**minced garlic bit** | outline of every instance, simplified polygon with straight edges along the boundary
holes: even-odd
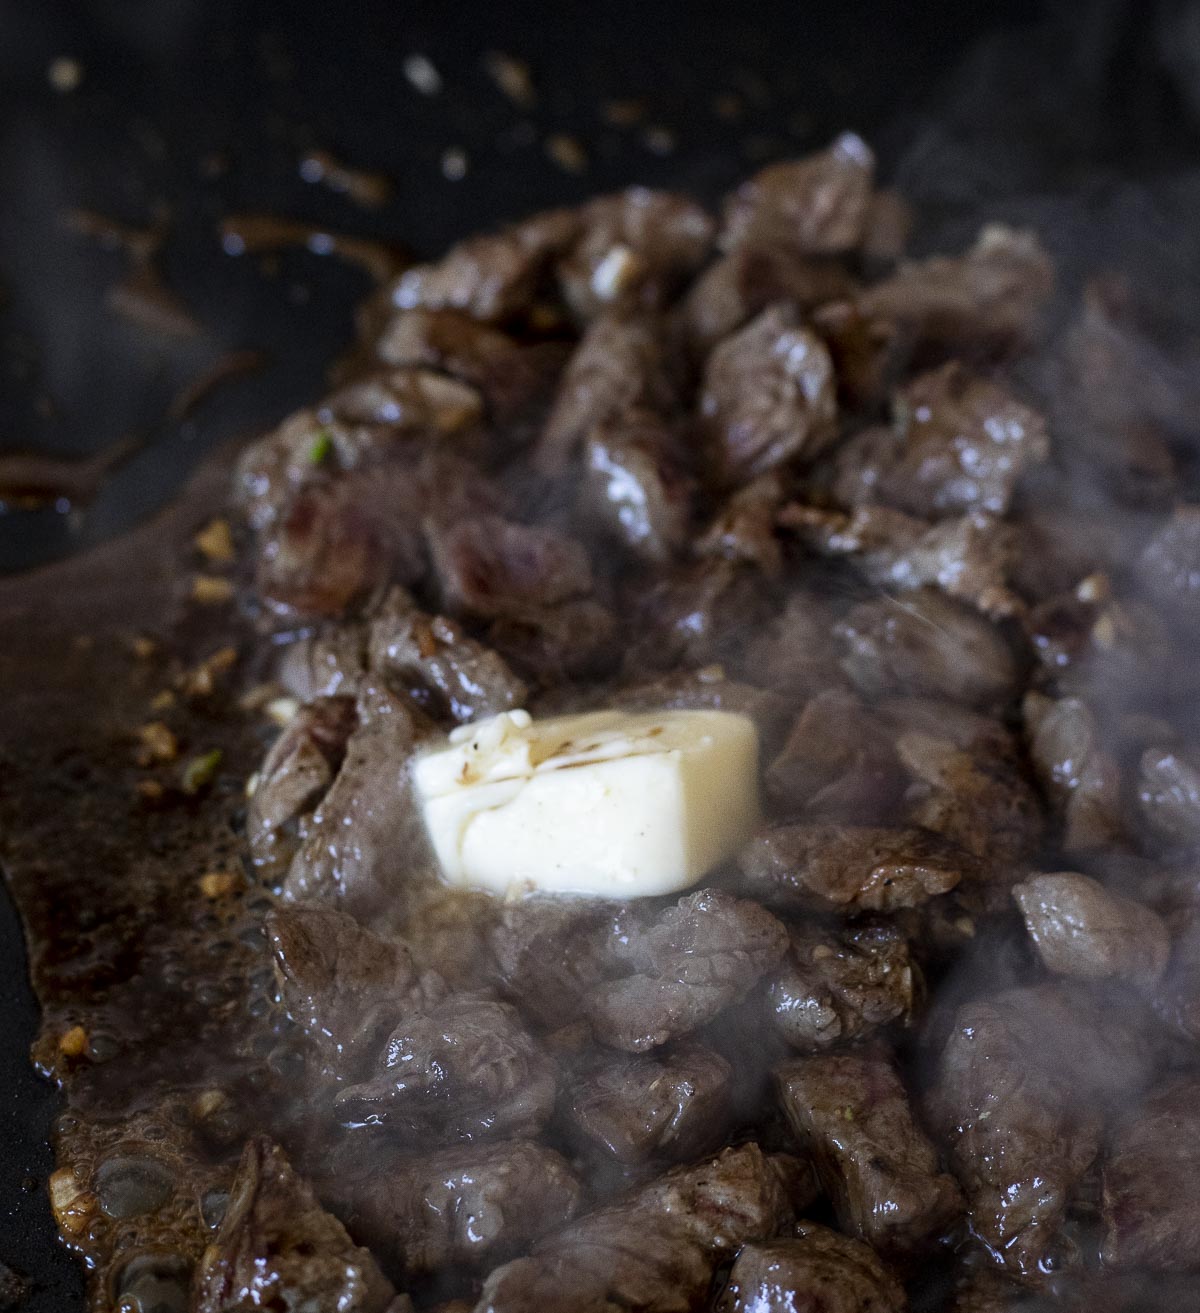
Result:
[[[178,741],[172,730],[162,721],[151,721],[139,727],[135,733],[140,745],[137,755],[138,764],[147,765],[156,762],[171,762],[178,756],[179,748]]]
[[[274,699],[266,705],[265,710],[269,719],[282,728],[287,728],[294,720],[300,709],[300,701],[294,697],[288,696],[281,696]]]
[[[229,522],[222,518],[215,518],[194,535],[193,542],[198,551],[209,561],[215,564],[230,564],[235,558],[235,550]]]
[[[225,604],[232,599],[234,591],[233,585],[230,580],[216,576],[198,574],[193,577],[191,595],[193,600],[204,605]]]
[[[500,91],[521,108],[529,108],[536,102],[536,95],[529,66],[523,61],[503,52],[491,51],[484,55],[483,66]]]
[[[140,660],[148,660],[157,654],[159,646],[156,640],[144,635],[135,635],[130,641],[130,648],[134,656]]]
[[[177,699],[175,693],[169,689],[162,689],[151,699],[150,706],[151,710],[158,712],[167,711],[176,705]]]
[[[59,1229],[71,1235],[78,1235],[86,1228],[97,1209],[97,1198],[91,1191],[86,1189],[76,1175],[74,1167],[68,1165],[57,1169],[49,1178],[48,1189],[51,1206]]]
[[[60,1036],[58,1046],[61,1053],[68,1057],[80,1057],[86,1052],[88,1045],[88,1036],[84,1027],[77,1024],[69,1029]]]
[[[215,900],[226,896],[238,888],[242,882],[239,874],[232,871],[210,871],[199,877],[198,886],[202,895],[206,898]]]
[[[184,792],[190,795],[196,794],[212,782],[220,765],[223,755],[221,749],[214,749],[195,756],[188,761],[181,774],[181,786]]]
[[[215,690],[218,677],[232,669],[236,664],[238,657],[237,649],[232,646],[225,646],[215,651],[196,666],[184,673],[179,680],[179,686],[187,697],[198,698],[210,696]]]
[[[549,159],[565,172],[578,175],[584,173],[588,164],[588,157],[581,143],[574,137],[564,134],[553,134],[546,139],[545,151]]]

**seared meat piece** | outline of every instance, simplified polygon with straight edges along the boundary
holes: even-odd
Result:
[[[806,1052],[815,1052],[861,1039],[887,1024],[909,1025],[924,991],[921,970],[913,959],[908,940],[899,929],[885,922],[865,922],[837,932],[806,928],[792,930],[789,954],[768,987],[767,1000],[774,1026],[793,1048]]]
[[[289,1016],[330,1052],[337,1064],[353,1060],[371,1041],[379,1027],[378,1014],[394,1017],[418,990],[417,974],[407,947],[399,941],[384,939],[363,927],[346,913],[312,903],[277,906],[269,913],[265,928],[273,957],[281,1001]]]
[[[1055,701],[1031,690],[1023,701],[1023,713],[1030,755],[1043,788],[1057,809],[1063,827],[1062,846],[1067,853],[1080,853],[1113,844],[1123,832],[1120,771],[1116,761],[1103,745],[1095,718],[1083,700],[1071,697]]]
[[[742,655],[741,667],[747,678],[799,703],[846,682],[838,663],[840,652],[830,633],[834,613],[828,602],[817,596],[796,591],[791,595],[780,613],[768,622],[757,626]]]
[[[809,258],[783,246],[755,245],[738,247],[715,262],[698,277],[678,307],[679,326],[692,359],[702,361],[723,337],[730,335],[772,303],[789,303],[803,312],[849,295],[855,285],[840,262]]]
[[[864,237],[872,191],[875,163],[873,151],[853,133],[843,133],[827,150],[800,160],[770,165],[740,186],[727,201],[719,244],[727,250],[744,245],[789,247],[805,254],[834,255],[854,250]]]
[[[581,544],[548,528],[528,526],[492,515],[428,527],[429,548],[443,604],[452,614],[486,618],[521,615],[532,608],[547,608],[588,593],[593,585],[589,561]]]
[[[1030,935],[1046,968],[1058,974],[1083,980],[1115,977],[1146,988],[1155,985],[1166,968],[1170,947],[1166,925],[1156,913],[1136,901],[1110,893],[1098,882],[1075,872],[1035,875],[1012,889]]]
[[[556,398],[539,441],[537,460],[544,473],[562,475],[589,435],[601,425],[619,424],[635,409],[664,414],[676,403],[675,390],[669,374],[659,321],[649,316],[622,317],[614,314],[601,316],[588,327],[562,375]]]
[[[527,1016],[546,1028],[558,1027],[578,1018],[583,995],[615,970],[620,959],[620,945],[638,930],[636,920],[626,905],[598,903],[592,900],[548,897],[532,897],[505,904],[489,939],[504,989]]]
[[[979,866],[970,854],[927,830],[813,823],[777,825],[759,832],[739,858],[743,889],[770,904],[816,910],[890,911],[920,904],[954,888],[962,879],[974,876]]]
[[[410,704],[381,688],[367,685],[356,700],[357,726],[347,742],[344,758],[334,780],[308,824],[302,844],[290,866],[283,890],[284,897],[294,901],[315,900],[329,902],[367,919],[396,897],[416,873],[432,871],[433,863],[420,814],[411,789],[411,760],[421,729]]]
[[[866,229],[862,240],[860,254],[863,261],[869,268],[895,264],[903,255],[907,247],[915,217],[912,207],[900,192],[891,188],[882,188],[875,191],[868,206]]]
[[[665,422],[648,410],[633,408],[621,416],[602,421],[588,433],[585,450],[585,476],[579,495],[579,513],[637,557],[661,565],[680,553],[685,543],[691,517],[692,484],[683,469],[676,442]]]
[[[1018,671],[1012,650],[1000,632],[980,616],[931,589],[922,589],[899,598],[883,597],[854,606],[834,628],[846,651],[841,664],[855,686],[869,697],[889,692],[917,693],[983,706],[1005,701],[1014,691]]]
[[[522,345],[504,333],[452,310],[411,309],[399,312],[388,322],[374,347],[380,359],[391,365],[425,365],[479,389],[493,422],[512,424],[546,401],[561,362],[561,351],[553,344]]]
[[[776,1077],[784,1110],[797,1137],[814,1152],[824,1188],[831,1198],[841,1227],[887,1254],[912,1254],[937,1239],[961,1212],[962,1199],[954,1179],[939,1169],[937,1152],[916,1123],[904,1086],[890,1062],[879,1056],[846,1054],[795,1059],[778,1069]]]
[[[653,1158],[687,1160],[718,1143],[727,1125],[733,1072],[729,1063],[714,1051],[696,1043],[685,1042],[665,1053],[605,1058],[585,1063],[572,1079],[568,1114],[574,1132],[585,1145],[602,1149],[624,1164],[638,1164]]]
[[[345,1089],[336,1098],[338,1109],[349,1122],[367,1118],[423,1143],[535,1132],[550,1116],[556,1095],[555,1065],[524,1028],[515,1008],[478,995],[455,995],[423,1012],[405,1014],[383,1046],[375,1077]]]
[[[374,371],[341,388],[315,409],[304,409],[288,417],[276,429],[247,448],[238,461],[234,487],[251,524],[258,530],[266,529],[302,485],[319,481],[330,468],[344,470],[379,464],[397,457],[411,459],[419,455],[423,444],[439,444],[453,434],[455,444],[462,444],[462,434],[476,425],[482,416],[482,402],[477,389],[425,367],[403,367]]]
[[[1021,767],[1014,745],[999,727],[989,751],[965,750],[939,733],[909,730],[898,735],[895,751],[913,779],[906,793],[907,820],[947,839],[974,855],[985,869],[1002,878],[1011,876],[1013,867],[1031,858],[1040,844],[1044,826],[1040,802]]]
[[[768,575],[778,575],[783,565],[782,549],[775,532],[776,513],[785,497],[783,482],[777,472],[761,476],[728,496],[712,522],[695,544],[695,550],[702,555],[755,565]]]
[[[416,265],[400,275],[390,288],[391,303],[399,309],[457,310],[484,322],[501,322],[529,309],[552,259],[567,250],[578,234],[580,222],[577,212],[562,209],[539,213],[500,232],[470,238],[454,245],[438,263]]]
[[[891,276],[864,291],[858,299],[859,309],[866,315],[900,322],[924,347],[959,355],[972,348],[988,353],[1007,353],[1026,345],[1035,334],[1038,315],[1054,284],[1052,263],[1033,233],[991,224],[981,231],[973,247],[961,257],[940,256],[901,264]]]
[[[249,802],[246,831],[254,864],[264,882],[275,884],[284,876],[311,824],[312,816],[339,769],[356,722],[354,704],[349,698],[321,699],[301,709],[269,751],[259,771],[259,779]]]
[[[325,1183],[323,1193],[354,1235],[407,1277],[425,1275],[446,1267],[494,1265],[527,1247],[536,1237],[570,1220],[580,1203],[580,1185],[561,1155],[534,1141],[518,1139],[455,1147],[416,1155],[382,1151],[373,1144],[350,1165],[335,1160],[336,1173]]]
[[[772,1238],[792,1219],[783,1171],[754,1143],[724,1150],[717,1158],[699,1165],[677,1168],[615,1203],[589,1214],[535,1244],[531,1254],[493,1271],[485,1283],[474,1313],[609,1313],[618,1308],[657,1313],[693,1313],[705,1301],[714,1270],[748,1242]]]
[[[711,249],[715,225],[705,210],[684,196],[634,186],[622,192],[591,201],[579,211],[581,235],[557,268],[564,299],[577,316],[586,320],[615,307],[657,309],[705,259]]]
[[[770,307],[713,350],[705,367],[699,406],[715,477],[725,485],[734,485],[796,459],[812,460],[837,437],[837,403],[833,365],[826,347],[812,331],[802,325],[798,315],[784,304]]]
[[[1103,1261],[1110,1267],[1191,1270],[1200,1262],[1200,1083],[1194,1078],[1180,1078],[1152,1092],[1115,1133],[1103,1177],[1103,1215],[1106,1231],[1102,1252]]]
[[[1045,420],[1000,385],[973,375],[955,361],[913,380],[897,393],[895,427],[888,441],[887,430],[871,429],[841,450],[836,457],[835,489],[851,506],[861,501],[880,501],[926,519],[975,511],[1005,514],[1023,471],[1049,455]]]
[[[1137,798],[1143,820],[1156,837],[1169,844],[1192,848],[1200,844],[1200,769],[1190,757],[1182,753],[1160,748],[1148,748],[1142,756],[1137,786]]]
[[[416,609],[408,596],[395,589],[370,622],[367,649],[371,671],[384,679],[394,691],[406,693],[430,718],[461,723],[523,706],[528,689],[499,654],[467,635],[460,625],[442,616],[429,616]]]
[[[198,1313],[248,1313],[265,1308],[294,1309],[336,1309],[351,1313],[384,1313],[393,1298],[394,1291],[367,1250],[354,1245],[340,1221],[320,1207],[310,1187],[294,1172],[279,1148],[262,1136],[248,1142],[231,1189],[229,1202],[215,1241],[204,1251],[195,1277],[194,1306]]]
[[[1109,1007],[1103,996],[1058,984],[1016,989],[961,1006],[941,1058],[940,1074],[931,1099],[934,1119],[951,1154],[952,1165],[966,1192],[972,1230],[987,1246],[993,1262],[1017,1278],[1034,1282],[1053,1267],[1067,1268],[1077,1258],[1072,1243],[1060,1233],[1071,1196],[1098,1151],[1103,1113],[1136,1096],[1148,1077],[1151,1054],[1145,1023],[1126,995]]]
[[[1181,924],[1172,927],[1173,941],[1166,971],[1151,999],[1156,1015],[1171,1029],[1193,1043],[1200,1042],[1200,916],[1192,909],[1180,919]]]
[[[374,459],[386,458],[401,435],[441,440],[453,434],[455,447],[463,445],[463,434],[477,425],[483,416],[483,403],[479,391],[468,384],[421,366],[401,366],[373,371],[347,382],[320,404],[316,417],[327,425],[331,459],[341,468],[350,468]],[[292,459],[302,457],[311,463],[312,445],[298,449]],[[365,426],[347,432],[344,425]]]
[[[753,902],[736,899],[717,890],[703,890],[683,898],[643,934],[632,936],[626,957],[636,973],[598,986],[586,997],[586,1013],[600,1042],[635,1053],[659,1046],[708,1023],[726,1007],[745,996],[758,980],[778,962],[786,948],[786,931],[777,919]]]
[[[812,311],[812,326],[826,346],[835,365],[839,401],[847,410],[875,417],[882,411],[903,370],[910,344],[898,325],[889,319],[868,316],[862,313],[854,299],[832,301]]]
[[[278,680],[289,693],[304,703],[338,696],[351,700],[358,691],[367,667],[366,646],[366,626],[356,621],[334,625],[310,636],[300,638],[288,644],[281,655],[277,671]]]
[[[902,1286],[880,1261],[869,1245],[812,1222],[799,1222],[794,1237],[743,1246],[733,1265],[725,1288],[715,1307],[716,1313],[906,1313],[908,1305]]]
[[[861,823],[886,823],[895,813],[907,780],[886,729],[852,694],[833,687],[811,699],[792,728],[789,738],[766,772],[765,782],[769,795],[783,814],[852,820]]]
[[[781,509],[777,522],[798,535],[808,548],[827,557],[848,559],[869,584],[907,592],[933,585],[949,596],[974,607],[993,620],[1020,613],[1023,602],[1008,588],[1008,575],[1016,555],[1014,529],[988,515],[975,513],[930,524],[883,506],[863,506],[848,514],[794,503]]]
[[[625,655],[625,669],[632,677],[644,677],[647,673],[671,668],[692,669],[722,660],[740,649],[747,633],[753,631],[768,612],[768,601],[759,574],[728,561],[703,561],[660,573],[651,585],[631,583],[626,593],[626,613],[634,618],[627,628],[632,637]]]
[[[498,618],[487,628],[488,641],[525,677],[544,686],[559,684],[569,679],[595,677],[607,671],[617,658],[616,645],[618,622],[612,610],[589,596],[545,606],[535,607]]]

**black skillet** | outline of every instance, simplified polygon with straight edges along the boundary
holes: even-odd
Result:
[[[349,337],[353,304],[369,287],[362,273],[305,252],[286,252],[272,271],[223,253],[215,235],[222,214],[265,210],[434,252],[461,235],[530,210],[634,182],[679,187],[712,198],[763,161],[805,151],[849,125],[879,144],[885,167],[934,208],[973,207],[1018,190],[1059,186],[1092,167],[1156,168],[1193,150],[1186,103],[1172,88],[1187,85],[1199,56],[1172,33],[1187,30],[1184,0],[1149,6],[1118,0],[1071,4],[854,3],[538,2],[350,4],[192,0],[0,0],[0,447],[87,455],[131,436],[141,447],[81,510],[0,513],[0,571],[18,571],[76,552],[137,522],[166,500],[205,451],[224,438],[268,422],[320,390],[324,366]],[[36,1022],[17,919],[0,894],[0,1260],[31,1279],[28,1311],[80,1308],[82,1278],[55,1240],[43,1189],[51,1158],[45,1140],[56,1101],[24,1059]],[[137,224],[168,215],[163,272],[203,328],[190,340],[149,335],[104,308],[122,260],[62,226],[62,212],[82,206]],[[298,159],[314,146],[392,176],[396,191],[386,207],[372,212],[298,176]],[[220,389],[187,420],[167,418],[178,389],[232,349],[262,349],[271,364]],[[532,68],[538,103],[522,109],[499,92],[480,64],[489,49],[520,55]],[[553,132],[575,137],[589,155],[586,172],[571,175],[548,158],[542,143]],[[441,74],[442,90],[425,96],[404,78],[403,57],[423,52]],[[643,100],[645,117],[633,127],[606,122],[603,104]],[[56,91],[48,71],[57,59],[78,60],[78,87]],[[441,165],[448,149],[465,153],[466,177],[447,181]],[[75,68],[59,62],[54,74],[69,83]]]

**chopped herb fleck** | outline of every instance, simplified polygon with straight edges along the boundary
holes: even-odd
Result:
[[[323,463],[333,454],[333,437],[328,429],[322,429],[317,434],[309,450],[308,457],[309,462],[314,465],[319,465]]]
[[[217,748],[189,759],[182,773],[181,786],[185,794],[194,795],[211,783],[222,760],[222,751]]]

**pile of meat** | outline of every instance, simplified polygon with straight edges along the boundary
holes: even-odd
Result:
[[[1197,382],[1118,278],[1060,289],[1035,235],[992,225],[963,252],[906,259],[907,208],[875,183],[871,150],[848,134],[818,156],[765,168],[710,213],[685,197],[635,188],[469,240],[383,289],[363,311],[361,346],[329,395],[247,450],[238,470],[260,629],[270,632],[295,715],[267,752],[249,804],[247,839],[257,877],[278,893],[265,922],[279,987],[273,1023],[299,1038],[303,1102],[226,1146],[242,1156],[192,1282],[199,1313],[259,1308],[452,1313],[640,1313],[1183,1308],[1200,1253],[1200,754],[1196,748],[1200,598]],[[460,723],[519,706],[540,714],[598,706],[730,708],[754,716],[761,734],[766,824],[739,857],[682,898],[618,903],[536,897],[508,903],[443,887],[433,869],[409,787],[413,751]]]

